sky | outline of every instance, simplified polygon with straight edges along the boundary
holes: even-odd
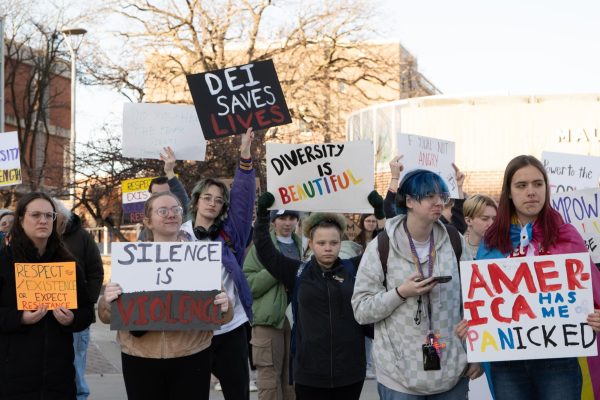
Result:
[[[485,94],[503,95],[538,94],[600,93],[600,1],[584,0],[559,1],[555,0],[417,0],[371,0],[378,14],[377,27],[382,33],[377,40],[398,41],[416,57],[422,74],[446,95]],[[78,141],[85,141],[89,133],[107,121],[120,124],[122,104],[127,99],[110,91],[78,85],[77,119]]]

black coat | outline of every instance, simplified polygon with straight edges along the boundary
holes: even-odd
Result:
[[[354,287],[354,278],[348,274],[338,258],[336,263],[330,270],[323,270],[313,257],[308,263],[299,283],[297,296],[298,310],[296,321],[296,354],[293,361],[294,381],[300,384],[314,387],[329,388],[345,386],[364,380],[366,368],[363,327],[356,322],[351,305],[351,299]],[[269,215],[257,215],[254,242],[259,260],[274,277],[283,283],[290,293],[294,288],[297,271],[302,262],[282,255],[274,246],[268,231]],[[357,269],[361,256],[350,259]]]
[[[92,321],[94,312],[79,268],[77,268],[77,296],[78,308],[73,310],[74,316],[73,323],[67,327],[60,325],[50,311],[37,323],[30,325],[22,325],[21,320],[23,312],[17,310],[14,263],[11,245],[0,249],[0,400],[76,399],[73,340],[72,332],[80,331],[88,327]],[[55,262],[66,261],[55,249],[49,248],[40,258],[35,250],[27,260],[29,262]]]

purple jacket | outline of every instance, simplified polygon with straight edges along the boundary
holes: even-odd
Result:
[[[253,216],[256,192],[255,175],[254,169],[248,170],[243,170],[238,167],[235,174],[230,194],[230,202],[228,210],[228,215],[223,224],[223,229],[230,242],[231,246],[235,250],[235,254],[225,240],[221,235],[217,238],[222,244],[222,263],[227,272],[230,274],[234,282],[243,307],[250,321],[252,321],[252,295],[247,281],[242,269],[245,251],[251,229]]]

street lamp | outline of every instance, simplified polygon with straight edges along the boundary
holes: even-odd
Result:
[[[71,56],[71,100],[70,115],[71,119],[70,124],[70,164],[71,170],[69,174],[70,183],[73,184],[70,194],[72,203],[75,201],[75,172],[76,150],[76,128],[75,124],[76,114],[76,62],[77,52],[82,41],[84,35],[87,31],[81,28],[66,28],[61,30],[62,35],[63,34]]]

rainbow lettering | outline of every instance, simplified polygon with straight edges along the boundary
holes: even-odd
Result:
[[[281,200],[283,204],[287,204],[291,202],[296,202],[312,198],[316,196],[322,196],[347,189],[352,185],[356,186],[362,182],[364,178],[356,179],[349,168],[341,174],[324,176],[305,182],[285,187],[279,187],[278,189]]]

